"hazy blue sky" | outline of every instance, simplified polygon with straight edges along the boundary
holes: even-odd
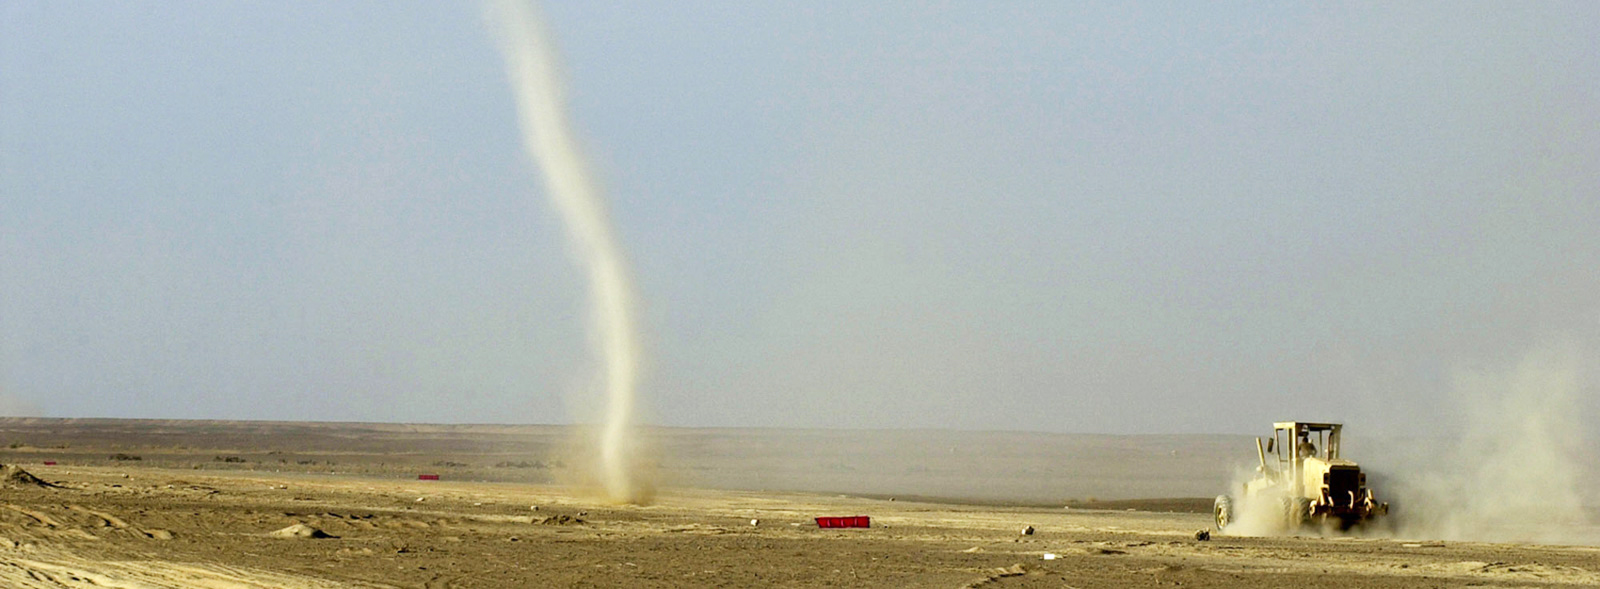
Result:
[[[1275,418],[1342,419],[1379,430],[1450,421],[1453,372],[1502,369],[1543,346],[1573,346],[1589,361],[1600,343],[1600,5],[1593,3],[876,3],[555,3],[546,10],[567,62],[577,124],[609,190],[620,234],[637,269],[650,359],[645,398],[654,423],[695,426],[937,427],[1091,432],[1254,431]],[[568,423],[585,370],[583,283],[519,141],[510,91],[476,3],[314,2],[81,3],[0,1],[0,411],[62,416]]]

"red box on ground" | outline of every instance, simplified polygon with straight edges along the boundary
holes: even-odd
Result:
[[[851,516],[849,517],[817,517],[816,521],[819,528],[866,528],[870,527],[870,516]]]
[[[440,480],[440,476],[436,474],[418,474],[418,480],[431,480],[435,481]]]
[[[45,461],[44,460],[43,465],[48,466],[52,466],[57,465],[57,461]]]

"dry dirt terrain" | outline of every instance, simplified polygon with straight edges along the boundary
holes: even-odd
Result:
[[[1206,500],[1079,501],[1071,508],[990,501],[915,501],[903,496],[666,487],[651,506],[613,506],[584,498],[548,481],[470,480],[473,472],[530,478],[553,469],[494,464],[558,460],[547,457],[505,458],[496,443],[441,452],[437,438],[457,440],[432,429],[417,435],[376,436],[390,426],[298,426],[297,436],[279,437],[289,425],[5,420],[0,435],[12,436],[4,461],[38,476],[39,483],[11,470],[0,493],[0,587],[495,587],[749,587],[753,586],[942,587],[1600,587],[1600,548],[1353,538],[1213,538],[1199,542],[1194,532],[1209,525]],[[819,529],[812,518],[833,515],[871,515],[869,529]],[[353,435],[344,448],[307,449],[318,443],[312,430]],[[437,470],[443,481],[415,481],[417,468]],[[122,433],[101,439],[90,433],[121,428]]]

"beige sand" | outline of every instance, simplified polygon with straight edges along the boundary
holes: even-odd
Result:
[[[1194,531],[1208,526],[1209,513],[1155,510],[1205,508],[1205,500],[1078,501],[1075,508],[965,504],[780,491],[668,489],[649,507],[613,506],[572,495],[561,487],[523,482],[470,482],[451,478],[498,469],[482,463],[503,457],[493,444],[469,444],[459,428],[392,426],[296,425],[299,436],[280,437],[287,424],[204,424],[196,422],[77,422],[0,420],[0,434],[42,439],[72,434],[66,448],[22,445],[2,455],[60,488],[18,485],[0,491],[0,587],[481,587],[596,586],[683,587],[817,586],[872,587],[1282,587],[1593,586],[1600,583],[1600,548],[1586,547],[1346,538],[1194,538]],[[869,515],[871,529],[822,530],[811,521],[819,515]],[[345,450],[324,447],[313,465],[281,449],[326,443],[344,434]],[[323,531],[333,538],[275,537],[273,532],[299,524]],[[436,465],[446,480],[435,482],[401,478],[403,472]],[[354,466],[361,473],[291,472]],[[241,452],[243,462],[225,461],[227,451]],[[112,451],[142,459],[110,461]],[[526,475],[541,469],[503,467]]]

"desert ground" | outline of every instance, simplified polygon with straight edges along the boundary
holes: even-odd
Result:
[[[571,429],[546,426],[430,426],[106,420],[0,419],[0,461],[11,467],[0,493],[0,587],[402,587],[748,587],[752,586],[925,587],[1600,587],[1600,547],[1350,537],[1195,537],[1210,526],[1208,489],[1225,483],[1237,438],[1225,436],[1059,436],[991,433],[660,430],[652,433],[659,493],[650,505],[608,505],[562,483]],[[814,517],[870,515],[868,529],[819,529]]]

